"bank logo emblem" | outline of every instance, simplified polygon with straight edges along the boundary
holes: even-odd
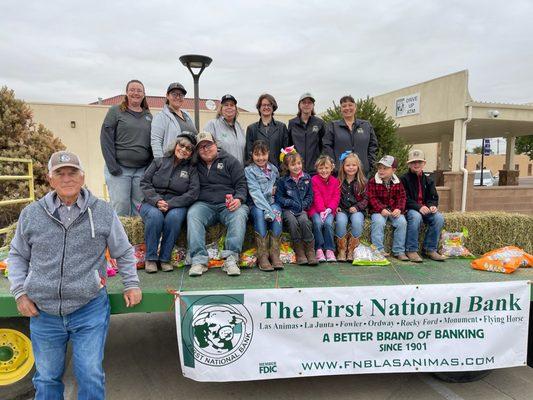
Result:
[[[227,365],[236,361],[246,352],[250,345],[253,334],[253,322],[250,314],[243,304],[219,304],[206,304],[192,307],[186,311],[193,313],[189,327],[189,333],[190,341],[187,348],[193,355],[195,360],[203,364],[218,367]]]

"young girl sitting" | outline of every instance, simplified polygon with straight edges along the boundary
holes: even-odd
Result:
[[[318,264],[315,256],[314,245],[314,238],[312,230],[312,224],[307,215],[307,211],[311,206],[313,199],[313,194],[310,176],[303,172],[302,166],[303,164],[301,156],[297,153],[293,146],[282,149],[280,157],[282,164],[282,176],[279,178],[275,195],[276,203],[281,204],[283,219],[288,227],[291,237],[296,255],[297,263],[301,265],[305,264],[314,265]]]
[[[368,198],[366,190],[366,179],[361,166],[361,162],[358,155],[350,151],[345,151],[340,158],[341,164],[339,168],[339,176],[341,197],[339,206],[337,210],[336,221],[335,225],[337,241],[338,261],[353,260],[353,251],[359,244],[359,238],[363,233],[365,214],[368,203]],[[351,232],[347,233],[348,220],[351,224]]]
[[[328,155],[321,155],[315,163],[315,168],[318,174],[312,177],[313,202],[308,214],[312,221],[316,252],[316,257],[319,262],[336,262],[333,224],[335,215],[339,204],[340,194],[339,181],[335,177],[331,175],[334,168],[333,160]]]
[[[265,141],[257,140],[252,147],[252,163],[245,168],[245,174],[248,186],[250,213],[254,227],[257,250],[257,257],[259,268],[264,271],[272,271],[275,269],[283,269],[283,264],[280,259],[280,236],[282,232],[281,217],[281,207],[274,200],[275,183],[279,175],[278,169],[274,165],[269,162],[269,146]],[[269,243],[268,230],[271,230],[270,241],[270,246]]]

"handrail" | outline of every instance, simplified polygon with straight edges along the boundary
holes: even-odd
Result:
[[[34,185],[33,162],[31,159],[18,158],[0,157],[0,162],[19,162],[28,164],[28,171],[27,175],[0,175],[0,181],[10,181],[21,180],[28,181],[29,187],[29,196],[25,198],[13,199],[0,200],[0,207],[2,206],[16,204],[31,202],[35,199]],[[8,231],[7,227],[0,229],[0,234],[4,234]]]

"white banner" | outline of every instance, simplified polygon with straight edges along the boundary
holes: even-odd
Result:
[[[419,114],[420,110],[420,93],[415,93],[409,95],[398,98],[395,101],[396,117],[401,117],[411,115]]]
[[[200,381],[234,381],[342,374],[481,370],[525,365],[526,359],[530,297],[530,286],[527,281],[433,285],[420,285],[250,290],[210,292],[182,292],[176,303],[176,317],[180,359],[184,376]]]

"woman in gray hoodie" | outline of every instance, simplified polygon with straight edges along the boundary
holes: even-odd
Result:
[[[188,113],[181,108],[183,104],[184,98],[187,92],[183,86],[179,82],[174,82],[169,85],[167,89],[166,99],[167,99],[162,111],[154,117],[151,128],[151,145],[154,158],[158,158],[170,156],[174,153],[177,138],[182,132],[197,135],[197,130],[193,121]]]

